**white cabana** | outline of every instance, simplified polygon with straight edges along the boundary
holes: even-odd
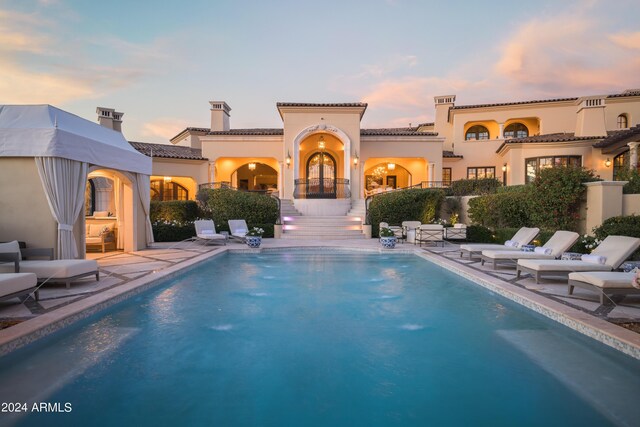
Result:
[[[148,177],[151,173],[151,159],[141,154],[132,147],[120,132],[109,129],[49,105],[0,105],[0,158],[5,162],[17,158],[34,158],[37,166],[37,173],[51,213],[57,225],[56,254],[58,258],[75,258],[78,253],[73,229],[84,202],[83,196],[88,170],[93,167],[110,169],[126,175],[135,189],[136,200],[131,203],[148,203],[149,197]],[[153,242],[147,206],[142,206],[140,216],[144,221],[146,238],[144,244]],[[3,220],[26,221],[7,207],[7,215],[3,212]],[[2,176],[3,182],[9,182],[10,176]],[[144,181],[147,185],[138,185],[138,180]],[[0,235],[0,240],[11,237]],[[26,183],[15,183],[27,187]],[[26,195],[30,189],[24,188]],[[3,203],[12,203],[9,199]],[[130,223],[130,229],[136,225]]]

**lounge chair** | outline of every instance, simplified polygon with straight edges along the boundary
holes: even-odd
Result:
[[[634,287],[632,283],[636,276],[636,272],[606,272],[599,271],[595,272],[575,272],[569,274],[568,289],[568,294],[572,296],[574,287],[578,287],[596,291],[600,296],[600,303],[605,304],[605,296],[609,295],[624,294],[622,295],[633,294],[640,294],[640,288]]]
[[[440,224],[422,224],[416,231],[415,243],[418,243],[421,247],[423,243],[432,243],[437,246],[440,242],[444,246],[444,227]]]
[[[540,248],[536,248],[534,252],[530,252],[507,250],[484,250],[481,255],[482,259],[482,266],[486,262],[492,262],[495,271],[497,263],[503,262],[512,263],[520,259],[547,259],[551,260],[559,258],[565,252],[576,242],[579,237],[578,233],[567,231],[556,231],[552,237]]]
[[[39,296],[37,285],[38,280],[36,274],[32,273],[5,273],[0,275],[0,301],[2,301],[35,293],[35,299],[38,300]]]
[[[410,243],[415,243],[416,233],[417,235],[417,229],[422,225],[420,221],[404,221],[401,223],[403,231],[403,235],[405,236],[405,240]]]
[[[450,227],[445,228],[445,240],[466,240],[467,236],[466,233],[467,229],[465,224],[457,223]]]
[[[230,231],[230,238],[244,242],[246,235],[248,231],[248,227],[246,221],[242,219],[243,220],[228,220],[229,227]]]
[[[221,244],[226,245],[227,237],[221,234],[216,233],[214,222],[211,220],[198,220],[194,222],[196,234],[195,240],[199,241],[205,244]]]
[[[521,247],[531,242],[536,237],[539,232],[539,228],[534,228],[522,227],[514,236],[503,244],[485,244],[481,243],[477,244],[464,244],[460,246],[460,258],[467,252],[470,259],[474,257],[478,257],[484,250],[504,250],[519,251]]]
[[[67,288],[70,288],[70,284],[77,279],[95,275],[97,280],[99,280],[98,262],[94,260],[66,259],[53,260],[53,248],[20,248],[17,241],[0,244],[0,273],[35,273],[39,283],[46,281],[49,282],[61,282],[65,283]],[[28,259],[30,258],[41,258],[39,259]]]
[[[583,255],[582,260],[568,261],[570,260],[529,260],[522,259],[518,261],[517,268],[517,277],[520,277],[521,271],[534,275],[537,284],[543,274],[548,275],[567,275],[573,272],[610,271],[617,268],[636,250],[640,247],[640,238],[629,237],[625,236],[607,236],[593,251],[589,256]]]

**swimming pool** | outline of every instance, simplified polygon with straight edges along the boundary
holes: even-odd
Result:
[[[0,359],[0,394],[2,402],[28,402],[28,416],[14,417],[2,412],[0,421],[20,425],[302,425],[306,426],[445,425],[631,425],[639,419],[640,366],[639,362],[489,292],[464,279],[414,255],[300,251],[291,252],[221,255],[150,291]],[[33,412],[33,403],[49,403],[52,412]]]

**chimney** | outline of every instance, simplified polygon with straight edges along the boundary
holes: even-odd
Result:
[[[116,112],[115,109],[101,107],[97,107],[96,112],[98,115],[98,123],[102,126],[122,133],[121,124],[122,126],[122,117],[124,113],[120,112]]]
[[[230,124],[229,120],[230,114],[231,109],[227,103],[223,101],[210,101],[211,109],[211,131],[228,131],[230,128]]]
[[[445,139],[443,150],[453,150],[453,137],[452,133],[453,127],[450,122],[450,110],[455,105],[456,95],[446,95],[444,96],[434,96],[435,108],[434,131],[437,132],[439,137],[444,137]]]
[[[579,98],[577,101],[579,108],[577,112],[577,116],[575,136],[607,136],[605,120],[605,95],[601,96],[590,96]]]

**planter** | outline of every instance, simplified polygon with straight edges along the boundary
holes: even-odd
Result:
[[[247,246],[251,248],[259,248],[261,244],[262,238],[261,236],[246,236],[245,239]]]
[[[388,237],[380,237],[380,242],[385,249],[394,249],[396,245],[397,240],[396,236],[392,236]]]

